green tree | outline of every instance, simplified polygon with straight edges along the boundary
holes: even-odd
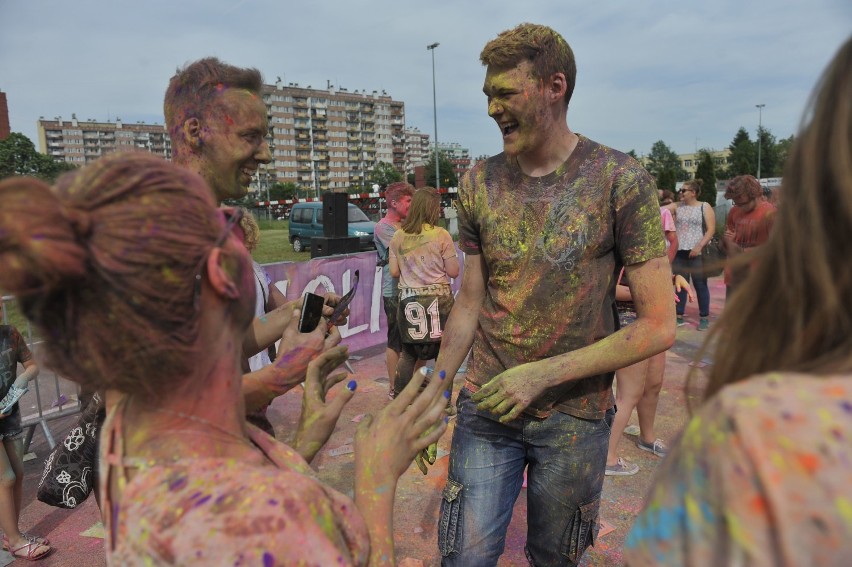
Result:
[[[688,179],[688,174],[682,166],[679,157],[670,147],[661,140],[654,143],[648,156],[646,168],[655,178],[658,189],[662,189],[674,191],[676,182]]]
[[[778,150],[775,136],[772,135],[770,131],[762,127],[759,128],[760,150],[760,176],[763,178],[780,176],[779,167]],[[755,171],[754,175],[756,175],[757,168],[755,166]]]
[[[428,162],[426,164],[426,185],[433,187],[456,187],[458,184],[458,179],[451,163],[445,152],[439,152],[439,172],[441,179],[439,184],[435,184],[435,152],[433,151]]]
[[[699,151],[699,162],[696,169],[695,178],[703,181],[701,193],[696,197],[701,201],[709,202],[711,206],[715,206],[716,202],[716,182],[717,180],[715,171],[714,158],[708,150],[703,149]]]
[[[380,186],[380,191],[382,191],[390,184],[398,181],[402,181],[403,175],[390,163],[378,161],[369,174],[369,181],[370,185],[376,184]]]
[[[787,158],[794,142],[795,142],[795,138],[792,134],[790,137],[779,140],[776,145],[777,155],[777,160],[778,160],[775,171],[773,171],[772,177],[781,177],[783,174]]]
[[[281,183],[283,182],[275,182],[269,189],[269,194],[270,200],[277,200],[279,201],[292,199],[297,196],[298,186],[292,182]]]
[[[756,144],[751,140],[747,130],[743,127],[740,127],[731,143],[729,147],[731,153],[729,157],[729,163],[726,174],[729,179],[740,175],[749,174],[754,175],[756,172],[756,165],[757,151]]]
[[[637,160],[639,160],[640,159],[635,150],[633,149],[631,149],[631,150],[627,152],[627,154]]]
[[[409,173],[406,178],[408,183],[413,186],[415,185],[415,181],[416,177],[414,173]]]
[[[63,172],[75,169],[74,165],[64,162],[58,162],[46,155],[37,152],[31,140],[21,133],[13,133],[4,140],[0,141],[0,179],[16,175],[25,175],[37,177],[49,182],[53,182]]]

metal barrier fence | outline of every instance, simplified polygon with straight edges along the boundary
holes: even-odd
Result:
[[[60,377],[50,370],[40,365],[40,372],[38,377],[28,384],[29,392],[18,401],[22,417],[22,425],[25,433],[24,442],[24,453],[28,452],[36,428],[40,426],[44,436],[51,450],[55,447],[56,443],[48,422],[81,412],[81,405],[79,401],[79,385]],[[28,346],[35,356],[41,341],[34,339],[31,326],[27,320],[23,328],[18,327]],[[2,324],[9,325],[9,306],[14,303],[14,296],[3,296]],[[34,395],[35,401],[35,413],[24,415],[25,402],[31,404]],[[54,401],[48,401],[55,395]]]

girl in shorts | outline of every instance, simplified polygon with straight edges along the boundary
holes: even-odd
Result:
[[[27,384],[38,375],[39,370],[31,352],[19,331],[12,325],[0,325],[0,440],[0,526],[4,533],[2,540],[3,548],[7,550],[16,558],[31,560],[41,559],[52,551],[45,538],[19,532],[18,522],[22,504],[23,462],[23,446],[21,416],[18,400],[27,390]],[[17,377],[17,367],[20,362],[25,371]],[[0,320],[2,320],[3,304],[0,298]]]
[[[440,212],[440,196],[434,188],[422,188],[415,193],[407,217],[390,242],[389,265],[391,276],[399,279],[399,292],[398,323],[401,335],[402,349],[393,386],[394,396],[402,391],[411,379],[417,360],[429,360],[437,357],[444,326],[453,304],[453,298],[449,280],[458,276],[460,268],[455,246],[449,233],[437,225]]]

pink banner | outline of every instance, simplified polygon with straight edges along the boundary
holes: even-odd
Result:
[[[355,271],[359,270],[359,283],[357,292],[351,304],[348,323],[339,328],[344,343],[350,346],[350,353],[387,342],[387,329],[381,292],[381,269],[376,267],[377,254],[373,251],[311,259],[304,262],[282,262],[263,266],[275,286],[290,300],[297,300],[307,291],[323,295],[330,292],[341,296],[350,290]],[[452,281],[453,292],[457,292],[461,282],[461,274]],[[457,249],[462,264],[464,255]]]

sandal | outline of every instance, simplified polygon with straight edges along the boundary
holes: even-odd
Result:
[[[36,561],[44,558],[52,552],[52,548],[46,545],[33,542],[28,540],[27,543],[17,548],[9,550],[15,559],[23,559],[29,561]],[[44,550],[40,552],[40,554],[38,550]]]
[[[47,538],[22,532],[22,536],[27,540],[32,543],[44,545],[48,545],[50,543]],[[5,534],[2,537],[2,549],[8,551],[10,546],[8,538]]]

